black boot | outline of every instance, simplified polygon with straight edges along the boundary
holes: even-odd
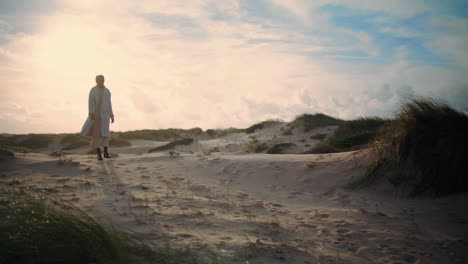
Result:
[[[97,152],[97,159],[99,160],[103,160],[101,153],[101,149],[100,148],[96,148]]]
[[[111,157],[108,152],[108,147],[104,147],[104,158],[111,158]]]

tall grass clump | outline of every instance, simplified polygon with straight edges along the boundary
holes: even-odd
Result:
[[[34,263],[38,264],[55,263],[93,263],[97,264],[104,263],[153,263],[168,264],[185,263],[190,264],[219,263],[219,257],[212,251],[205,247],[201,246],[190,249],[176,249],[171,247],[167,241],[164,246],[156,246],[142,240],[134,234],[123,232],[94,219],[78,208],[53,197],[45,196],[43,192],[14,188],[0,185],[0,255],[0,263],[15,263],[19,264]]]
[[[299,116],[292,122],[292,126],[295,127],[302,125],[304,129],[304,132],[307,132],[319,127],[330,126],[336,126],[340,125],[345,121],[340,119],[338,119],[321,113],[318,113],[314,114],[303,114]]]
[[[77,208],[54,199],[47,198],[42,194],[0,186],[0,232],[2,239],[0,239],[0,259],[6,263],[135,263],[127,247],[127,242],[119,232],[98,222]]]
[[[265,128],[276,124],[281,123],[284,121],[277,119],[269,119],[255,124],[245,129],[245,132],[249,134],[255,132],[256,130]]]
[[[455,110],[446,104],[432,99],[419,97],[412,99],[403,105],[389,129],[382,132],[372,149],[374,156],[374,163],[368,171],[366,177],[373,178],[380,176],[386,176],[391,183],[398,187],[410,196],[428,195],[437,196],[468,191],[468,115]]]

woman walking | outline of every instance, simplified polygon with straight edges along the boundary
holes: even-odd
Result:
[[[89,115],[82,128],[81,134],[85,136],[89,136],[91,145],[96,148],[98,160],[102,160],[101,148],[104,147],[104,158],[111,158],[108,152],[109,140],[110,136],[109,127],[110,126],[109,119],[114,124],[114,116],[111,101],[111,94],[108,88],[103,85],[105,80],[103,75],[99,75],[95,77],[97,85],[90,90],[88,103],[89,111]]]

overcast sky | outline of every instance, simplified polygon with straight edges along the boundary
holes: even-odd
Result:
[[[413,95],[428,96],[445,100],[459,110],[468,112],[468,2],[464,0],[382,0],[313,0],[157,0],[0,0],[0,133],[79,132],[88,113],[87,99],[96,74],[105,74],[107,87],[111,90],[116,122],[110,130],[119,131],[176,127],[181,128],[199,127],[204,128],[244,127],[269,118],[279,118],[290,122],[297,114],[319,112],[346,119],[367,116],[391,117],[403,99]]]

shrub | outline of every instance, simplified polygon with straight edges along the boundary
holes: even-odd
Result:
[[[154,148],[150,149],[148,152],[164,151],[165,150],[171,149],[179,145],[189,145],[193,143],[195,139],[191,138],[184,138],[179,140],[173,141],[167,144]]]

